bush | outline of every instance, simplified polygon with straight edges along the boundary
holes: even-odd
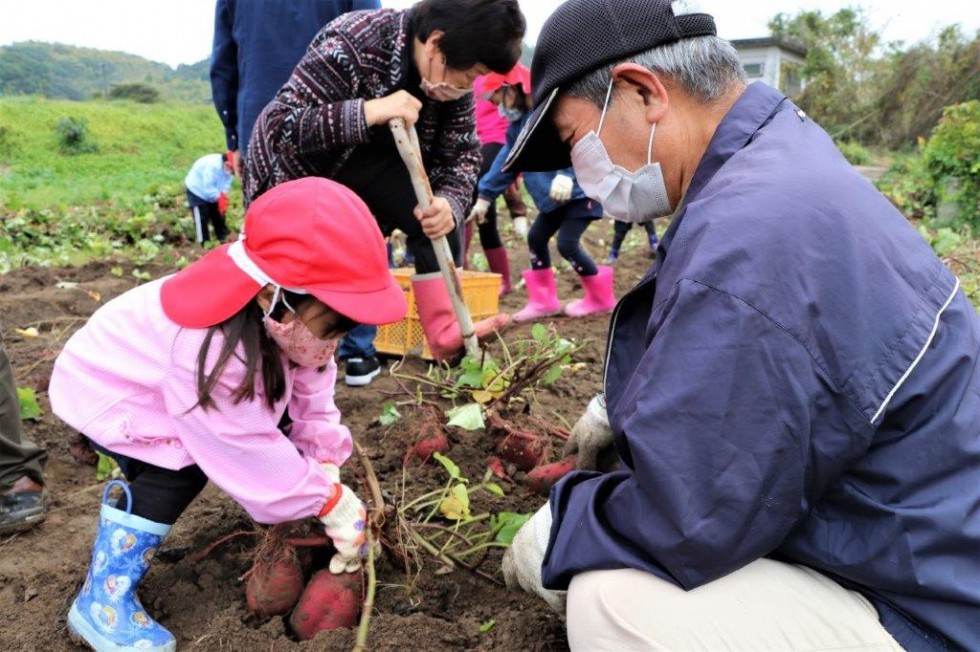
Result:
[[[923,163],[933,186],[933,191],[940,201],[955,203],[958,209],[955,219],[976,229],[980,228],[980,101],[975,100],[950,106],[944,110],[942,119],[923,149]],[[951,187],[955,189],[952,194],[946,194]]]
[[[872,161],[872,156],[868,149],[856,141],[846,141],[837,143],[839,150],[852,165],[869,165]]]
[[[934,188],[924,164],[921,153],[899,155],[893,161],[886,172],[876,184],[879,189],[907,218],[929,220],[935,216],[936,198]]]
[[[108,95],[109,99],[114,100],[124,99],[146,104],[157,103],[160,99],[160,92],[156,89],[148,85],[137,83],[119,84],[113,85]]]
[[[97,146],[88,140],[87,122],[83,119],[77,119],[70,117],[61,117],[54,128],[59,140],[61,153],[72,154],[88,153],[96,151]]]

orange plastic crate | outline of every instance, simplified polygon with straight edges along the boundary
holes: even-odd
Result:
[[[421,326],[411,283],[411,276],[416,273],[413,268],[392,269],[392,274],[402,289],[408,304],[408,313],[402,321],[392,324],[380,326],[375,341],[375,346],[380,353],[395,355],[417,354],[426,359],[433,359]],[[463,293],[463,297],[474,322],[496,315],[498,311],[501,276],[497,274],[463,270],[459,272]]]

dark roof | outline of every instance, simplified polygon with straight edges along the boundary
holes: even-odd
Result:
[[[738,50],[746,48],[776,46],[784,50],[797,54],[802,57],[806,56],[808,51],[807,47],[795,41],[780,37],[773,37],[768,37],[730,40],[732,44]]]

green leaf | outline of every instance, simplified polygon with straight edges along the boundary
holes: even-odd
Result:
[[[454,409],[447,412],[449,419],[448,425],[458,427],[470,431],[474,431],[484,429],[485,425],[482,413],[482,407],[477,403],[472,403]]]
[[[483,388],[483,371],[479,362],[471,356],[468,355],[464,357],[459,366],[462,371],[456,382],[456,388],[465,387],[478,389]]]
[[[482,486],[488,491],[493,494],[502,497],[506,496],[503,490],[497,483],[484,482]]]
[[[531,333],[532,337],[537,343],[542,345],[546,344],[548,339],[549,340],[547,327],[540,323],[536,323],[532,328]]]
[[[495,625],[496,623],[495,619],[491,618],[479,626],[479,631],[481,634],[489,632]]]
[[[119,468],[115,460],[112,458],[97,451],[98,459],[96,470],[96,477],[97,481],[103,481],[111,477],[116,477],[120,473]]]
[[[21,420],[36,420],[43,414],[37,401],[36,395],[34,390],[30,388],[17,387],[17,392],[19,404]]]
[[[514,538],[519,530],[530,518],[531,514],[522,514],[510,512],[502,512],[492,519],[492,529],[495,533],[495,541],[501,543],[508,545],[512,544]]]
[[[433,456],[435,460],[439,462],[447,471],[449,474],[451,479],[456,480],[465,481],[461,476],[459,467],[449,458],[436,451]]]
[[[401,415],[392,401],[388,401],[383,404],[382,412],[378,419],[382,426],[387,426],[392,425],[400,419],[402,415]]]
[[[471,517],[469,495],[466,486],[460,483],[453,486],[450,491],[448,496],[440,503],[440,512],[448,519],[459,521]]]
[[[545,385],[550,385],[559,379],[563,372],[563,366],[559,363],[554,365],[545,373],[540,382]]]

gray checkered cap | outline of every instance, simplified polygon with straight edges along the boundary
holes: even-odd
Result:
[[[709,14],[697,13],[674,16],[670,0],[566,0],[547,20],[540,33],[534,55],[531,72],[534,105],[532,113],[505,163],[505,170],[536,171],[563,169],[570,165],[570,149],[559,138],[549,113],[560,90],[594,70],[662,45],[670,44],[686,38],[716,34],[714,19]]]

